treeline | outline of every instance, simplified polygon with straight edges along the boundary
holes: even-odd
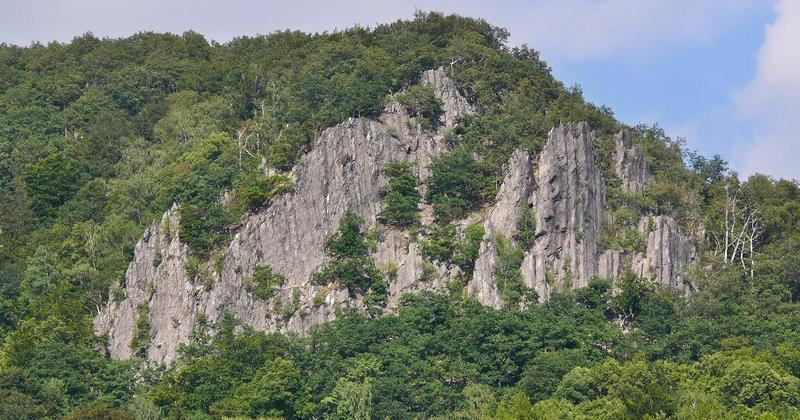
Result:
[[[201,418],[207,416],[366,417],[547,417],[703,417],[706,413],[754,418],[767,411],[778,417],[796,416],[800,277],[800,190],[795,182],[755,176],[741,183],[721,159],[691,155],[656,127],[636,127],[636,136],[657,178],[641,196],[623,193],[612,173],[610,136],[621,127],[608,109],[585,103],[578,88],[564,88],[533,49],[506,47],[507,32],[480,20],[420,12],[412,20],[327,34],[284,32],[215,44],[192,32],[179,35],[143,33],[124,39],[99,39],[88,33],[66,44],[0,46],[0,418],[76,417]],[[692,275],[701,291],[688,300],[654,288],[641,279],[626,278],[617,297],[601,279],[585,290],[560,294],[545,305],[492,311],[461,297],[462,284],[453,284],[451,295],[408,297],[398,315],[350,314],[302,339],[250,331],[234,334],[234,320],[199,329],[174,369],[148,369],[139,358],[119,363],[103,357],[104,338],[94,336],[90,320],[122,277],[144,228],[177,202],[183,219],[179,238],[191,248],[191,270],[202,271],[245,213],[265,206],[293,186],[285,174],[323,130],[352,116],[377,117],[388,100],[400,100],[428,131],[436,129],[440,104],[416,83],[422,71],[443,66],[478,111],[446,136],[454,151],[435,161],[425,197],[416,194],[414,178],[403,165],[387,167],[388,184],[380,223],[418,230],[424,257],[471,269],[483,231],[478,224],[459,230],[453,223],[492,199],[504,164],[514,149],[540,150],[550,127],[563,122],[588,121],[599,134],[598,162],[609,184],[610,218],[604,230],[604,246],[628,250],[639,246],[632,228],[641,215],[673,214],[701,246]],[[362,247],[343,249],[341,239],[363,228],[356,219],[327,244],[333,261],[320,276],[346,278],[353,293],[368,291],[380,302],[384,281]],[[530,240],[533,214],[520,223],[522,235],[507,239],[508,268],[517,256],[518,245]],[[249,287],[267,297],[282,279],[264,267]],[[436,224],[422,227],[414,208],[421,199],[434,205]],[[503,273],[510,302],[525,299],[513,269]],[[745,222],[758,233],[748,240],[739,233]],[[268,177],[259,166],[274,168]]]

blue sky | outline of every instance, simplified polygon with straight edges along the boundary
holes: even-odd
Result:
[[[34,41],[67,40],[88,30],[99,36],[122,37],[143,30],[182,32],[191,28],[221,43],[237,35],[265,33],[286,28],[310,31],[326,31],[358,24],[369,26],[411,16],[416,8],[481,17],[510,30],[512,45],[525,43],[539,51],[561,81],[580,84],[586,97],[594,103],[610,106],[624,123],[659,123],[670,135],[685,137],[688,147],[707,155],[719,154],[744,176],[757,172],[800,179],[800,137],[796,137],[795,121],[800,115],[800,33],[800,0],[569,0],[555,1],[395,0],[388,2],[360,0],[319,1],[193,0],[119,0],[112,2],[97,0],[0,0],[0,41],[24,45]]]

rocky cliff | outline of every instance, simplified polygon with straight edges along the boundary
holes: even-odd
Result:
[[[439,130],[427,133],[398,103],[390,104],[378,120],[355,118],[324,131],[312,149],[293,170],[294,190],[276,199],[270,207],[245,219],[228,246],[194,278],[187,278],[185,267],[189,251],[177,238],[180,222],[174,207],[148,229],[138,244],[122,285],[124,296],[113,296],[95,319],[96,332],[107,335],[109,353],[116,359],[131,357],[138,314],[144,311],[150,322],[150,339],[145,351],[148,361],[170,364],[176,357],[179,344],[187,341],[191,332],[201,319],[217,322],[227,311],[258,330],[305,333],[310,326],[334,319],[339,308],[363,306],[360,297],[351,298],[345,289],[311,284],[311,278],[327,261],[323,241],[336,230],[343,214],[354,211],[373,227],[382,205],[380,190],[387,182],[382,169],[391,161],[411,161],[420,183],[429,177],[428,166],[434,157],[448,150],[443,136],[456,122],[458,117],[475,112],[442,69],[425,72],[420,82],[432,86],[444,109]],[[605,215],[606,186],[595,159],[594,146],[598,140],[587,123],[558,126],[551,131],[542,151],[536,155],[518,149],[505,166],[506,174],[494,204],[482,215],[485,233],[467,291],[482,303],[497,307],[504,305],[493,280],[497,263],[496,236],[514,237],[520,210],[527,206],[536,218],[535,241],[525,252],[520,269],[526,286],[536,291],[540,300],[547,300],[554,289],[582,287],[597,274],[614,280],[625,268],[665,285],[691,290],[685,272],[694,254],[691,242],[681,233],[677,222],[666,216],[642,219],[639,228],[647,238],[646,251],[628,257],[615,250],[600,250],[599,239]],[[395,307],[402,293],[443,288],[451,279],[461,274],[458,268],[424,260],[418,246],[405,231],[382,229],[373,257],[381,268],[392,264],[387,309]],[[651,178],[645,161],[628,132],[622,132],[615,137],[614,167],[625,189],[641,193]],[[256,299],[244,286],[259,266],[267,266],[286,277],[286,282],[270,299]]]
[[[333,319],[336,309],[346,306],[360,307],[360,301],[350,299],[347,291],[312,285],[310,279],[326,262],[324,239],[335,231],[343,214],[353,211],[373,226],[381,205],[380,191],[387,181],[382,170],[389,161],[408,161],[413,163],[420,181],[427,179],[427,168],[433,158],[447,149],[442,136],[458,116],[471,113],[472,109],[443,70],[426,71],[420,81],[431,86],[443,105],[442,126],[436,133],[426,133],[399,103],[390,104],[379,121],[353,118],[324,132],[314,146],[293,171],[294,191],[279,198],[267,209],[251,216],[240,227],[217,264],[202,274],[205,278],[187,278],[185,268],[188,252],[175,235],[169,235],[164,231],[175,232],[181,227],[174,208],[163,217],[170,223],[153,223],[136,246],[134,260],[128,268],[123,286],[125,297],[121,301],[111,300],[95,319],[95,330],[108,336],[108,349],[113,358],[130,358],[138,307],[148,303],[151,337],[147,358],[152,361],[168,363],[175,359],[178,345],[186,340],[199,319],[218,320],[228,311],[247,324],[261,330],[305,332],[309,326]],[[409,244],[403,233],[389,230],[375,252],[377,262],[392,262],[398,266],[390,291],[390,308],[404,291],[439,287],[441,280],[419,285],[423,263],[416,243]],[[288,279],[272,300],[255,299],[245,288],[245,281],[252,276],[256,267],[268,265]],[[450,272],[440,266],[434,279],[445,279]]]
[[[509,161],[507,173],[492,209],[484,225],[486,233],[472,279],[468,286],[469,292],[484,304],[496,307],[504,305],[493,280],[497,259],[495,239],[498,234],[511,238],[517,232],[516,220],[523,205],[532,209],[536,219],[536,239],[531,249],[526,249],[520,269],[526,286],[536,291],[539,300],[547,300],[553,290],[583,287],[595,276],[616,280],[624,270],[629,269],[639,276],[688,292],[694,289],[686,276],[686,270],[695,256],[694,248],[687,236],[682,233],[676,221],[669,216],[643,217],[637,228],[646,242],[646,250],[624,257],[619,250],[600,250],[600,235],[606,215],[606,185],[597,165],[594,150],[597,139],[586,122],[554,128],[537,159],[523,151],[517,151]],[[641,194],[652,178],[641,150],[635,146],[630,131],[622,130],[615,137],[614,168],[624,191]]]

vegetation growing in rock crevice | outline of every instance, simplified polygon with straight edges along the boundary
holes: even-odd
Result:
[[[352,213],[346,213],[341,219],[339,229],[336,233],[326,240],[325,248],[331,260],[322,270],[315,274],[313,279],[314,283],[322,285],[336,283],[347,289],[351,296],[364,295],[366,303],[373,305],[383,303],[387,297],[387,285],[384,277],[369,254],[370,245],[365,236],[363,219]]]
[[[402,92],[392,96],[390,99],[395,100],[404,106],[412,115],[418,119],[423,128],[430,130],[435,130],[438,126],[440,121],[440,117],[444,112],[441,101],[436,97],[432,87],[427,85],[419,84],[415,84],[406,89]]]
[[[248,292],[252,294],[255,298],[264,300],[272,298],[285,283],[287,279],[281,274],[274,271],[272,267],[268,266],[259,266],[255,268],[252,276],[245,280],[245,287]]]
[[[257,210],[268,204],[275,197],[280,194],[290,190],[292,187],[292,181],[290,177],[286,175],[266,175],[259,172],[246,175],[234,189],[234,195],[236,204],[240,212]]]
[[[387,225],[403,228],[407,228],[415,225],[419,223],[418,205],[421,197],[417,189],[417,180],[412,171],[412,164],[408,162],[393,162],[386,165],[384,172],[390,179],[387,185],[382,193],[383,197],[384,208],[378,216],[378,221]]]
[[[536,235],[536,216],[534,210],[524,202],[520,207],[516,224],[516,231],[514,235],[514,240],[521,246],[523,251],[531,249],[535,243]]]
[[[497,235],[495,239],[495,244],[497,251],[497,263],[493,275],[493,280],[497,288],[504,303],[510,307],[516,306],[521,302],[536,302],[535,292],[530,291],[525,285],[520,268],[523,260],[524,254],[523,250],[507,238],[502,235]],[[531,292],[535,296],[528,296]]]
[[[491,171],[480,161],[475,159],[472,154],[466,148],[459,148],[450,153],[437,158],[430,166],[431,175],[427,183],[426,200],[432,204],[435,218],[440,223],[445,223],[455,220],[464,218],[468,212],[479,208],[489,200],[493,198],[495,193],[495,182]]]
[[[467,226],[462,232],[458,233],[455,225],[449,224],[429,226],[429,235],[421,240],[421,251],[423,256],[430,261],[437,261],[458,266],[468,275],[472,273],[480,248],[480,244],[485,234],[485,229],[481,223],[473,223]]]
[[[249,185],[262,163],[282,171],[291,168],[321,130],[354,116],[377,118],[389,93],[415,86],[422,71],[444,66],[476,111],[447,133],[447,143],[457,151],[440,160],[432,197],[442,232],[429,235],[427,257],[468,266],[475,247],[446,225],[491,200],[504,164],[515,149],[540,150],[552,125],[587,120],[603,140],[620,128],[609,109],[586,103],[579,88],[564,88],[533,49],[506,47],[507,32],[483,21],[421,12],[413,20],[315,35],[288,31],[216,44],[191,31],[180,35],[145,32],[123,39],[99,39],[88,33],[66,43],[0,48],[0,418],[53,418],[161,411],[170,418],[214,416],[284,417],[366,412],[377,418],[489,417],[611,418],[674,417],[792,418],[798,416],[800,257],[800,188],[796,182],[759,175],[739,180],[722,159],[685,154],[681,144],[656,127],[639,127],[636,138],[657,180],[639,201],[615,207],[612,201],[628,199],[609,190],[610,208],[631,207],[637,214],[678,212],[679,222],[701,237],[695,280],[703,287],[689,299],[623,282],[615,300],[607,282],[593,281],[585,288],[551,295],[551,301],[523,309],[486,309],[459,294],[407,296],[394,315],[380,316],[346,313],[302,338],[256,332],[225,319],[215,324],[215,334],[194,334],[174,368],[153,372],[137,361],[118,361],[102,356],[90,322],[97,308],[107,302],[110,285],[120,283],[143,231],[177,201],[182,221],[172,229],[190,247],[195,269],[227,238],[239,215],[220,201],[225,192]],[[727,190],[759,215],[760,234],[753,242],[752,275],[726,260],[713,235],[723,235]],[[332,263],[355,260],[354,288],[372,284],[372,262],[331,254]],[[380,361],[361,376],[348,373],[372,356]],[[135,348],[149,340],[142,316]],[[611,143],[604,142],[600,162],[610,162]],[[633,313],[625,334],[619,326],[619,317]],[[242,202],[259,206],[268,202],[256,195]],[[134,405],[141,397],[157,407]],[[458,190],[466,178],[467,195]]]
[[[135,357],[146,357],[151,340],[151,331],[150,313],[149,315],[150,308],[148,302],[143,302],[137,306],[134,334],[131,343],[131,350]]]

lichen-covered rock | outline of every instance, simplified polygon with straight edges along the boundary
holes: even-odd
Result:
[[[614,156],[615,172],[621,181],[621,187],[626,191],[640,193],[644,191],[646,185],[651,182],[653,178],[643,154],[640,148],[633,144],[633,135],[628,129],[623,129],[614,137],[615,147]]]
[[[687,273],[689,266],[696,256],[696,251],[689,238],[681,230],[678,224],[673,218],[666,216],[655,216],[651,217],[643,217],[640,221],[638,228],[641,233],[646,236],[646,253],[637,253],[632,259],[632,270],[638,277],[652,279],[659,284],[677,289],[687,293],[692,293],[696,289],[688,277]]]

